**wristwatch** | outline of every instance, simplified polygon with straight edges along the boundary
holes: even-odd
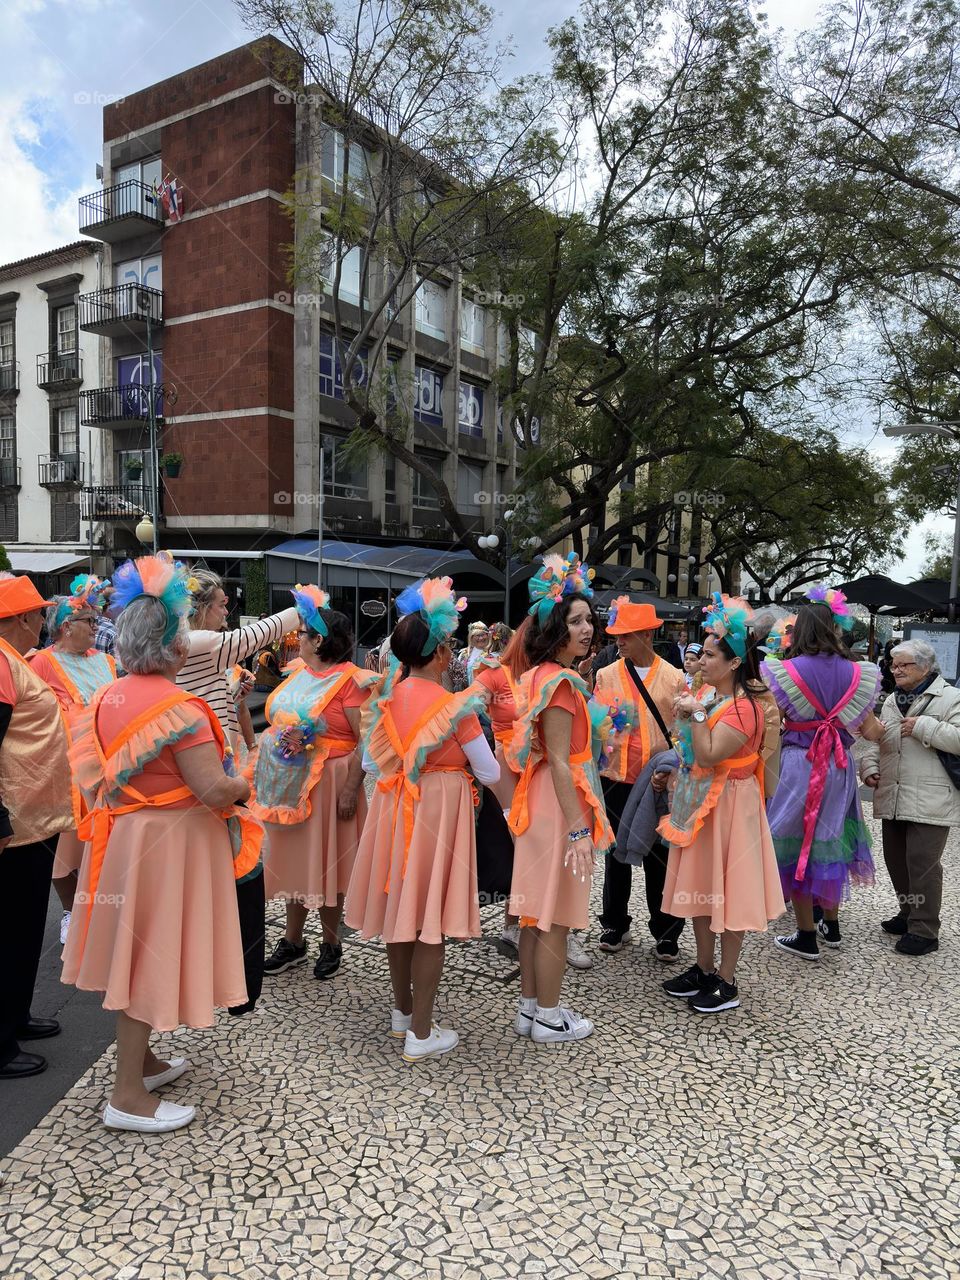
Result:
[[[706,713],[702,710],[697,710],[692,714],[691,719],[696,722],[701,723],[705,722],[707,718]]]

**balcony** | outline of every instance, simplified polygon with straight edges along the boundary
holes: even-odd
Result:
[[[9,458],[2,458],[0,462],[0,492],[7,493],[21,489],[20,475],[21,471],[19,459]]]
[[[81,493],[81,517],[85,520],[109,520],[138,522],[144,513],[150,509],[151,497],[148,485],[139,482],[120,485],[98,486],[83,489]]]
[[[81,330],[109,337],[122,337],[130,334],[141,335],[146,333],[148,322],[154,329],[163,325],[163,292],[133,282],[78,296],[78,323]]]
[[[4,364],[0,364],[0,397],[13,397],[20,393],[20,367],[17,361]]]
[[[151,187],[137,180],[128,180],[79,198],[79,233],[113,244],[130,237],[161,230],[164,224],[158,198]]]
[[[147,424],[149,417],[150,388],[137,382],[80,392],[80,421],[83,426],[103,428],[118,428]],[[155,416],[158,421],[163,417],[163,398],[162,389],[158,389],[155,398]]]
[[[44,390],[68,390],[78,387],[83,379],[83,367],[82,356],[78,353],[42,353],[37,356],[37,386]]]
[[[67,490],[76,488],[82,485],[84,478],[85,460],[82,454],[73,454],[69,455],[39,455],[38,460],[38,477],[40,486],[53,490]]]

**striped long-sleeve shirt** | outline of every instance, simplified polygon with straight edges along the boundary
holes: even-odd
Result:
[[[195,630],[188,633],[189,657],[177,676],[177,685],[206,701],[217,716],[229,744],[233,744],[239,728],[235,704],[227,688],[227,672],[251,654],[277,641],[285,634],[299,627],[298,611],[292,607],[279,613],[232,631]]]

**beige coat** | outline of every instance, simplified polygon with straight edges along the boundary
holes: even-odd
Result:
[[[960,791],[953,784],[937,755],[937,749],[960,754],[960,692],[938,675],[932,685],[916,699],[909,714],[917,716],[913,736],[901,737],[900,728],[903,718],[892,694],[884,703],[880,717],[886,730],[880,743],[865,742],[859,768],[861,779],[879,773],[880,781],[874,793],[873,811],[876,818],[896,819],[940,826],[960,825]]]

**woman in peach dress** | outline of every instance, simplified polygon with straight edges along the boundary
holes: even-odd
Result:
[[[596,627],[589,584],[590,574],[573,554],[564,561],[560,556],[546,556],[541,571],[529,581],[533,606],[525,643],[531,666],[521,681],[520,698],[523,710],[508,757],[520,773],[511,808],[510,826],[516,838],[509,911],[520,917],[521,998],[515,1022],[515,1033],[543,1044],[583,1039],[593,1032],[593,1022],[560,1005],[561,984],[567,962],[567,931],[586,927],[594,857],[615,842],[604,808],[593,749],[587,685],[573,670],[589,653]]]
[[[69,738],[75,714],[86,705],[97,690],[117,678],[116,663],[111,656],[91,646],[98,620],[98,598],[110,583],[93,575],[78,575],[71,584],[71,595],[60,597],[47,609],[46,624],[53,645],[32,654],[28,661],[33,670],[49,685],[57,698]],[[75,826],[61,833],[58,840],[53,871],[53,885],[63,906],[59,940],[64,944],[71,915],[83,850],[77,831],[84,816],[82,798],[75,784],[70,787]]]
[[[670,847],[663,899],[663,911],[692,920],[697,946],[697,962],[684,973],[661,984],[668,995],[689,1000],[691,1009],[704,1013],[723,1012],[740,1006],[735,970],[746,931],[763,932],[785,909],[764,801],[762,752],[765,730],[764,710],[755,693],[759,679],[758,638],[750,634],[748,608],[717,593],[707,615],[707,635],[702,658],[705,677],[716,692],[708,710],[688,693],[676,700],[678,750],[682,760],[670,813],[661,822],[659,832]],[[715,964],[716,936],[720,935],[720,964]]]
[[[404,1060],[412,1062],[450,1052],[459,1041],[456,1031],[433,1024],[435,998],[442,972],[445,937],[466,938],[481,935],[477,885],[473,778],[487,787],[497,783],[500,770],[486,741],[476,714],[483,704],[478,693],[449,694],[440,683],[451,659],[450,642],[466,600],[454,601],[450,578],[425,580],[402,592],[395,603],[401,618],[391,636],[392,667],[362,713],[364,765],[377,781],[345,903],[345,921],[366,939],[379,935],[385,941],[394,997],[390,1034],[404,1038]]]
[[[286,930],[263,967],[266,976],[277,975],[308,959],[304,931],[309,909],[318,910],[324,935],[314,967],[316,979],[331,980],[339,970],[343,956],[339,932],[343,904],[367,810],[359,744],[361,709],[377,677],[352,663],[354,639],[347,616],[329,608],[329,595],[310,583],[293,591],[300,620],[300,665],[270,695],[264,708],[268,727],[245,773],[252,785],[249,810],[264,823],[268,838],[264,861],[266,899],[283,898],[286,902]]]
[[[179,1077],[189,1068],[185,1059],[158,1060],[149,1047],[150,1032],[213,1025],[215,1007],[237,1005],[247,1000],[234,880],[258,862],[262,828],[233,807],[250,793],[247,782],[224,772],[224,734],[207,704],[175,686],[175,675],[188,654],[184,620],[191,601],[182,567],[154,556],[123,563],[115,576],[115,603],[123,608],[117,623],[117,652],[128,675],[99,690],[77,718],[71,760],[89,808],[83,835],[89,840],[64,953],[62,980],[85,990],[104,991],[104,1007],[117,1011],[117,1068],[111,1098],[103,1117],[108,1128],[160,1133],[182,1127],[194,1117],[194,1107],[158,1101],[150,1091]]]

